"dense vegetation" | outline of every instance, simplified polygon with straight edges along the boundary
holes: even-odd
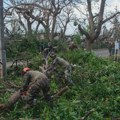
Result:
[[[12,109],[11,107],[11,111],[4,111],[0,113],[0,119],[3,120],[29,120],[37,118],[40,118],[40,120],[79,120],[84,116],[85,116],[87,111],[94,109],[94,113],[93,111],[88,117],[87,116],[88,120],[107,120],[120,118],[120,86],[120,64],[117,62],[112,61],[108,59],[100,58],[97,57],[91,53],[86,51],[79,50],[75,50],[73,51],[66,51],[62,52],[62,51],[57,53],[58,55],[63,57],[71,63],[79,65],[72,69],[72,78],[74,82],[74,85],[69,87],[69,89],[61,96],[53,101],[47,103],[43,100],[40,99],[42,98],[38,98],[38,104],[31,108],[27,110],[22,109],[24,105],[22,102],[18,102]],[[31,56],[31,67],[34,69],[38,69],[38,67],[42,62],[41,55],[33,50],[34,52],[30,50],[30,54],[35,53],[33,59]],[[0,102],[2,103],[6,102],[11,93],[7,91],[3,93],[0,93],[1,97],[0,98]],[[56,91],[57,87],[55,80],[57,79],[54,74],[51,79],[52,79],[51,86],[51,94],[52,94]],[[9,79],[13,82],[17,84],[21,84],[21,77],[9,77]],[[0,86],[1,89],[5,87],[4,83],[1,83]]]

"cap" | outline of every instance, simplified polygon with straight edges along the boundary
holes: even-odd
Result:
[[[26,72],[30,70],[31,69],[27,67],[23,69],[23,72]]]

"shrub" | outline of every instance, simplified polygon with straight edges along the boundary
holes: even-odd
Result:
[[[72,78],[74,82],[74,86],[70,86],[69,90],[64,93],[61,97],[52,102],[47,103],[42,100],[38,97],[38,104],[35,106],[27,110],[26,111],[22,109],[23,104],[19,102],[15,106],[12,110],[12,111],[7,113],[3,113],[1,117],[6,118],[4,119],[15,120],[21,118],[26,119],[35,118],[39,118],[42,120],[78,120],[82,117],[85,116],[86,112],[94,108],[95,112],[91,113],[88,117],[88,120],[94,119],[97,120],[101,120],[116,119],[120,117],[120,112],[119,108],[120,96],[119,98],[120,89],[119,84],[120,86],[120,64],[116,62],[114,62],[108,59],[99,58],[97,57],[93,54],[89,52],[80,50],[75,50],[77,51],[69,51],[58,53],[60,54],[58,55],[63,57],[71,63],[76,64],[77,66],[73,68],[72,74]],[[35,69],[38,69],[38,65],[42,63],[41,57],[37,56],[35,56],[32,60],[33,65],[31,66]],[[51,83],[52,88],[51,94],[56,91],[56,85],[54,81],[56,78],[53,77]],[[0,100],[1,102],[6,101],[7,97],[8,99],[8,94],[2,94],[2,96]]]

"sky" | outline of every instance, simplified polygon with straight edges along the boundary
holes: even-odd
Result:
[[[116,9],[120,11],[120,0],[106,0],[107,7],[105,9],[105,14],[107,14],[109,12],[115,12],[115,8],[118,8]],[[68,34],[72,34],[76,33],[77,29],[77,28],[72,25],[69,25],[69,28],[66,33],[66,34],[70,35]],[[75,12],[78,17],[82,17],[82,16],[79,11],[75,9]],[[82,11],[84,14],[85,11],[83,7],[84,6],[80,6],[81,9],[83,9]],[[94,10],[95,12],[97,8],[95,8]],[[99,1],[98,3],[100,3],[100,0]],[[110,27],[110,26],[109,25],[109,27]]]
[[[106,0],[107,7],[105,9],[105,13],[109,12],[107,11],[111,12],[109,11],[114,12],[115,10],[115,8],[118,8],[116,9],[120,11],[120,0]],[[66,32],[67,35],[76,33],[77,31],[77,27],[74,26],[72,22],[68,27],[68,28]],[[78,10],[74,9],[76,16],[78,16],[80,19],[82,16]],[[85,12],[84,9],[84,7],[82,6],[78,7],[84,12]],[[2,0],[7,3],[8,3],[9,0]],[[100,1],[97,3],[100,3],[101,0],[97,0],[98,1]],[[97,8],[95,8],[94,10],[95,12]],[[5,3],[4,6],[5,8]],[[95,1],[97,1],[95,0],[93,0]]]
[[[107,3],[109,7],[107,7],[107,10],[111,11],[109,10],[114,10],[114,8],[118,8],[116,9],[120,10],[120,0],[107,0]]]

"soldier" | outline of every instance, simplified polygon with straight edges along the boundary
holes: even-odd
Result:
[[[30,68],[24,68],[23,70],[25,74],[24,75],[24,84],[22,90],[21,88],[21,93],[25,93],[23,92],[27,91],[26,95],[27,101],[28,106],[32,104],[33,104],[34,97],[35,99],[40,91],[41,90],[42,90],[45,100],[49,101],[50,99],[50,95],[48,95],[48,93],[50,86],[50,82],[46,75],[38,71],[34,71],[29,69]]]
[[[78,47],[73,41],[71,42],[70,42],[69,46],[69,50],[74,50],[78,48]]]
[[[44,58],[46,58],[49,54],[50,53],[56,51],[57,47],[58,46],[53,46],[51,42],[49,42],[47,47],[45,47],[42,53]]]
[[[109,55],[110,56],[114,55],[114,43],[112,41],[108,41],[108,45]]]
[[[51,65],[47,68],[46,73],[48,72],[52,73],[50,72],[55,71],[59,72],[62,66],[62,69],[63,67],[62,72],[63,70],[64,69],[63,75],[64,73],[64,79],[63,84],[68,85],[69,84],[73,84],[73,82],[71,78],[71,64],[64,59],[60,57],[57,57],[55,53],[53,51],[50,55],[50,57],[51,57],[53,61]],[[60,76],[58,79],[61,78]],[[59,66],[58,67],[58,68],[55,67]],[[60,82],[62,82],[61,80]]]
[[[48,100],[46,101],[50,100],[51,97],[50,96],[48,93],[50,87],[48,86],[50,86],[50,82],[46,75],[38,71],[29,70],[31,69],[29,68],[25,68],[23,69],[24,75],[24,79],[23,81],[24,83],[22,87],[19,91],[12,95],[12,96],[8,101],[8,103],[2,106],[1,104],[0,108],[7,108],[11,106],[17,102],[20,98],[24,99],[26,101],[26,105],[25,108],[29,108],[32,104],[33,105],[34,100],[38,95],[38,93],[42,90],[45,100]]]

